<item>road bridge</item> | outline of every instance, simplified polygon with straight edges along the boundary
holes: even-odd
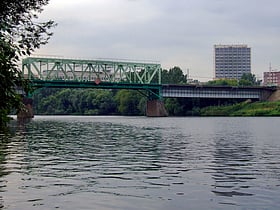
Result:
[[[129,62],[121,60],[87,60],[59,58],[39,57],[29,57],[22,60],[22,72],[24,76],[30,83],[33,88],[40,88],[44,87],[53,88],[90,88],[113,89],[128,89],[141,90],[147,97],[147,116],[163,116],[167,115],[161,98],[169,97],[183,98],[215,98],[242,99],[265,100],[271,95],[274,90],[273,88],[257,87],[237,87],[215,86],[191,85],[182,85],[162,84],[161,79],[161,64],[152,62]]]
[[[205,98],[228,99],[242,99],[263,100],[267,100],[270,95],[275,91],[275,88],[267,87],[242,87],[232,86],[234,87],[228,86],[218,86],[196,85],[174,85],[162,84],[162,97],[179,98]]]

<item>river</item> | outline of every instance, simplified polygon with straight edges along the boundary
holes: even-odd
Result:
[[[280,209],[279,197],[280,193],[280,118],[252,117],[248,118],[206,117],[208,118],[190,117],[175,118],[117,117],[44,116],[36,116],[35,119],[25,125],[11,125],[12,135],[6,136],[0,135],[1,144],[0,151],[0,209],[17,210],[27,210],[38,209],[43,210],[54,209],[141,210],[222,209]]]

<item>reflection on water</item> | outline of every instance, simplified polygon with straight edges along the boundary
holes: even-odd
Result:
[[[0,136],[2,143],[0,149],[0,208],[7,209],[142,209],[263,209],[279,209],[280,177],[279,161],[280,157],[280,145],[277,128],[280,118],[153,118],[131,117],[37,117],[30,123],[13,127],[11,136]]]
[[[253,196],[253,194],[245,191],[251,186],[247,183],[256,179],[256,176],[260,174],[254,170],[254,163],[253,146],[249,136],[245,133],[238,133],[235,135],[229,135],[226,139],[218,136],[215,142],[216,146],[215,147],[216,149],[213,155],[214,157],[213,163],[215,164],[213,177],[215,180],[215,189],[211,192],[213,192],[217,195],[226,196]]]

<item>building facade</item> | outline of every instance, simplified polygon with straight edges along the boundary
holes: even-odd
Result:
[[[251,48],[246,45],[214,45],[214,64],[215,78],[218,79],[222,78],[231,79],[241,79],[242,75],[245,73],[251,73]]]
[[[263,85],[266,86],[280,86],[280,71],[271,71],[269,72],[264,72],[264,76]]]

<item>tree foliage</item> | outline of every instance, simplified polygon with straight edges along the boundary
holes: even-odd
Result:
[[[37,90],[33,96],[34,104],[33,109],[34,107],[35,114],[54,114],[63,115],[67,114],[82,115],[118,115],[116,114],[125,115],[141,115],[145,114],[146,99],[143,95],[136,91],[128,90],[123,90],[115,91],[109,90],[87,89],[48,89],[44,88],[44,89]]]
[[[220,86],[238,86],[238,80],[234,79],[217,79],[219,80],[215,80],[209,81],[206,83],[207,85]]]
[[[239,81],[239,85],[242,86],[259,86],[261,82],[261,81],[256,79],[255,75],[251,73],[246,73],[248,74],[243,74],[240,80]]]
[[[164,100],[165,107],[168,112],[169,115],[174,116],[183,115],[183,105],[181,104],[180,103],[178,98],[168,98]]]
[[[121,90],[119,91],[118,91],[115,97],[116,102],[118,105],[118,110],[120,114],[125,115],[143,115],[144,113],[142,112],[143,110],[140,105],[142,104],[143,106],[143,103],[140,104],[141,99],[143,96],[139,93],[132,90]]]
[[[48,4],[48,0],[0,0],[0,6],[1,10],[0,15],[0,89],[0,127],[3,127],[9,121],[7,116],[13,108],[20,108],[21,102],[21,98],[17,94],[15,88],[16,85],[25,86],[25,84],[17,64],[22,56],[30,55],[35,49],[39,48],[41,44],[46,44],[52,33],[48,31],[55,25],[53,21],[49,21],[42,23],[35,22],[44,5]]]
[[[234,79],[221,79],[209,81],[208,80],[207,85],[225,86],[259,86],[261,82],[261,80],[257,80],[254,74],[250,73],[246,73],[244,74],[243,74],[240,80]]]
[[[166,70],[162,70],[162,83],[165,84],[183,84],[187,82],[187,76],[185,75],[184,74],[180,67],[175,66],[168,71]]]
[[[62,115],[68,114],[91,115],[110,115],[115,114],[117,109],[116,104],[114,100],[113,92],[111,91],[91,89],[84,90],[82,89],[42,89],[37,91],[34,95],[34,110],[36,114],[57,114]]]

